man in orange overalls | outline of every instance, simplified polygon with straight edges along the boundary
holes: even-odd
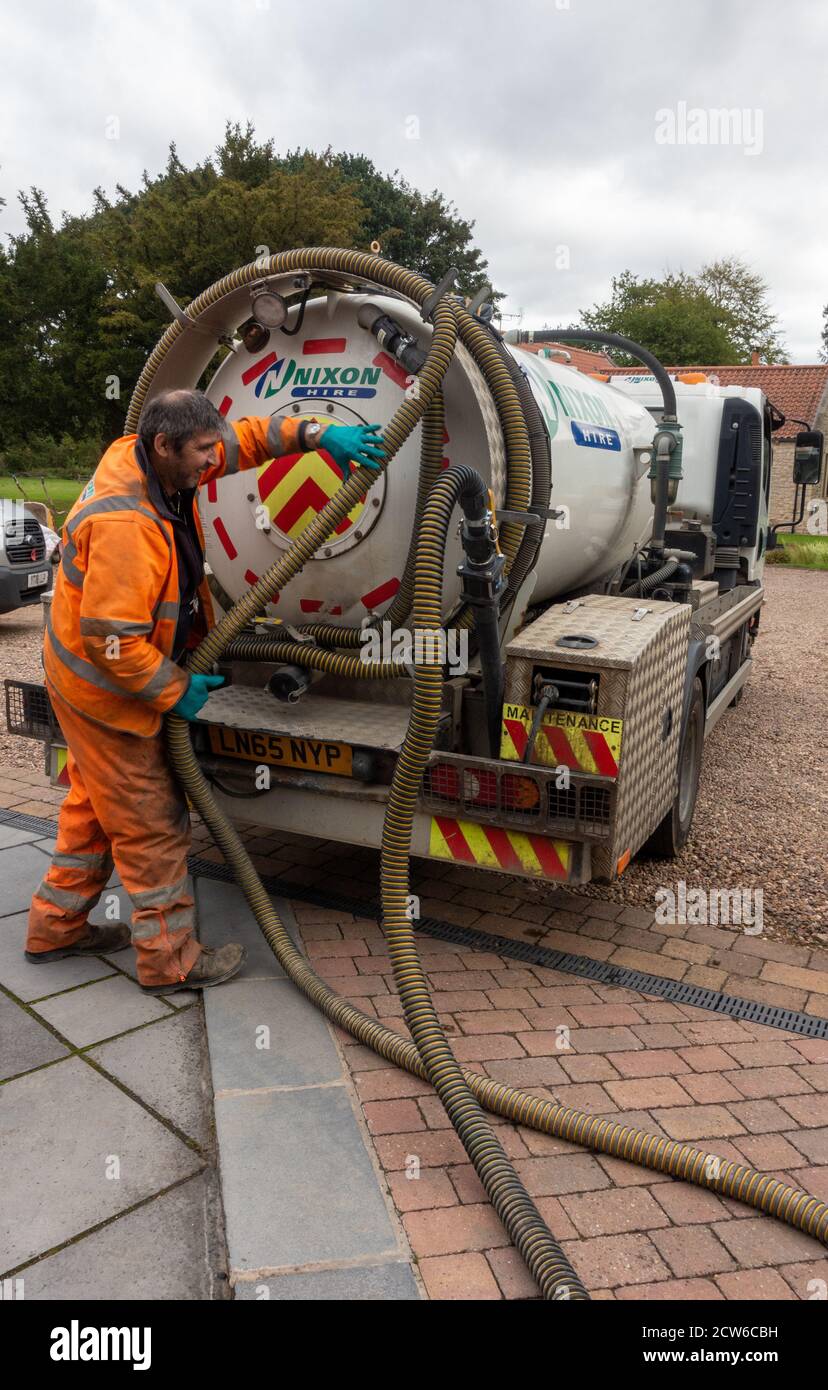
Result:
[[[149,402],[141,415],[138,434],[121,437],[110,446],[69,514],[63,530],[63,551],[44,639],[45,683],[68,747],[69,792],[61,807],[53,861],[32,900],[25,958],[36,963],[135,947],[139,985],[154,994],[218,984],[238,972],[245,958],[242,946],[202,947],[195,937],[195,905],[187,865],[191,826],[185,799],[167,764],[160,734],[162,715],[169,710],[193,720],[221,677],[188,674],[180,663],[214,622],[204,568],[204,540],[196,500],[198,486],[281,455],[324,447],[347,478],[351,462],[376,469],[383,456],[377,425],[352,427],[276,418],[244,418],[228,424],[202,392],[164,391]],[[134,905],[132,925],[91,926],[87,921],[112,872],[113,862]]]

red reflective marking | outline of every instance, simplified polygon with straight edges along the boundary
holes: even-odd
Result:
[[[602,775],[616,777],[618,773],[618,769],[615,759],[604,735],[596,731],[584,731],[586,741],[595,761],[598,772]]]
[[[215,531],[223,548],[230,559],[233,560],[237,557],[238,553],[230,538],[224,525],[220,518],[216,518],[213,523]]]
[[[63,786],[71,786],[68,770],[68,761],[62,769],[57,778],[57,784]]]
[[[371,609],[388,599],[394,596],[399,588],[401,581],[397,578],[393,578],[377,588],[363,595],[361,601],[367,609]]]
[[[342,615],[342,610],[341,606],[337,605],[331,607],[330,612],[330,616],[338,615]]]
[[[572,747],[564,730],[553,726],[543,725],[542,731],[551,749],[557,764],[579,770],[581,765]]]
[[[567,879],[567,872],[551,840],[538,836],[528,836],[530,843],[547,877]]]
[[[346,338],[328,338],[326,339],[306,340],[303,345],[303,354],[308,355],[330,353],[340,353],[346,350]]]
[[[207,491],[208,501],[211,503],[215,503],[217,499],[217,488],[216,479],[214,478],[207,483]]]
[[[409,385],[409,375],[404,368],[386,353],[380,352],[372,361],[373,366],[381,368],[384,374],[405,390]]]
[[[444,470],[450,466],[450,461],[447,457],[443,457],[440,462],[440,466],[441,470]]]
[[[224,396],[221,403],[218,408],[221,415],[225,417],[232,403],[232,398],[228,396]]]
[[[246,385],[253,381],[263,374],[271,365],[277,361],[277,352],[272,352],[249,367],[246,371],[242,373],[242,382]]]
[[[248,568],[245,570],[244,579],[249,584],[254,584],[258,582],[258,576]]]
[[[450,438],[449,434],[447,430],[444,425],[443,432],[443,443],[448,443]]]
[[[482,826],[484,833],[502,868],[522,871],[524,867],[504,830],[490,826]]]
[[[459,825],[456,821],[439,817],[435,817],[437,824],[447,843],[453,859],[471,864],[477,863],[473,853],[461,830]]]
[[[324,601],[320,600],[300,599],[300,607],[301,611],[308,613],[318,612],[322,607]]]
[[[517,720],[505,719],[504,723],[515,747],[519,757],[522,758],[528,742],[528,733],[523,723]]]

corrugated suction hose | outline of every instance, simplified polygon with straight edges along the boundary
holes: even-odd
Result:
[[[381,847],[383,916],[395,978],[413,1043],[393,1032],[331,991],[309,966],[281,922],[233,825],[218,807],[192,749],[189,724],[176,716],[165,716],[165,734],[172,766],[229,864],[267,940],[289,977],[333,1022],[380,1055],[434,1085],[510,1235],[548,1299],[586,1299],[588,1295],[537,1212],[480,1111],[480,1106],[503,1118],[738,1199],[828,1243],[828,1206],[813,1196],[759,1172],[695,1148],[521,1092],[458,1066],[435,1015],[406,910],[411,831],[422,770],[430,751],[439,710],[440,668],[417,666],[411,720],[391,791]],[[313,554],[369,487],[376,474],[359,468],[290,547],[205,638],[190,662],[193,671],[208,672],[227,647]],[[432,486],[425,509],[414,577],[414,623],[429,628],[440,624],[440,580],[448,521],[460,491],[474,476],[468,469],[450,469]],[[386,447],[391,457],[434,399],[453,352],[459,314],[453,306],[441,300],[433,313],[434,332],[422,374],[420,400],[403,404],[385,430]],[[271,258],[271,269],[304,268],[303,255],[314,256],[313,265],[362,266],[360,273],[385,284],[374,257],[321,249]],[[134,428],[153,375],[164,355],[159,344],[140,381],[141,396],[132,403],[127,427]],[[422,304],[432,287],[410,272],[400,272],[412,297]],[[291,643],[291,661],[302,661],[308,647]],[[243,268],[261,277],[261,266]]]

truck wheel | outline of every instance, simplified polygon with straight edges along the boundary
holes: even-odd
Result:
[[[679,755],[679,773],[677,793],[671,808],[645,844],[643,854],[658,858],[675,858],[688,841],[697,798],[700,777],[704,737],[705,709],[704,688],[700,677],[696,676],[694,680],[687,717],[682,733]]]

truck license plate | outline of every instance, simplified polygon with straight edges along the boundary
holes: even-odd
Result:
[[[345,776],[352,776],[352,747],[346,744],[236,729],[223,726],[209,725],[210,746],[214,753],[284,767]]]
[[[48,583],[49,573],[47,569],[43,571],[39,571],[28,576],[27,584],[28,588],[34,588]]]

